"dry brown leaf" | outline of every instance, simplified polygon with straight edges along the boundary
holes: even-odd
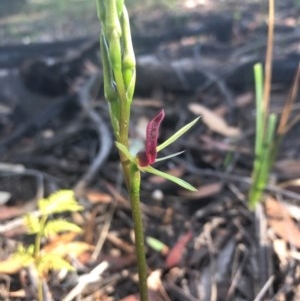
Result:
[[[284,266],[286,266],[288,263],[289,254],[288,253],[287,243],[284,240],[280,239],[275,239],[273,242],[273,246],[274,250],[277,255],[279,259],[281,264]]]
[[[58,245],[62,244],[65,244],[71,242],[75,240],[76,236],[78,236],[78,233],[74,232],[65,232],[67,233],[59,234],[58,234],[52,238],[51,239],[51,244],[53,247],[56,243]]]
[[[0,206],[0,221],[1,221],[14,218],[15,217],[23,215],[25,212],[24,205],[23,207],[19,207],[15,206],[13,207],[7,206],[3,205],[5,206]]]
[[[235,98],[235,102],[237,106],[237,107],[241,108],[246,106],[247,105],[251,104],[252,101],[253,103],[254,96],[252,92],[248,92],[243,94],[242,94],[238,96]]]
[[[9,297],[14,298],[20,298],[24,299],[26,297],[26,293],[24,289],[19,289],[21,290],[13,291],[9,292]]]
[[[32,211],[35,209],[36,205],[36,201],[34,200],[29,200],[19,206],[12,206],[14,207],[6,206],[0,206],[0,220],[11,219],[15,217],[21,216],[30,211]]]
[[[292,250],[289,254],[290,256],[296,260],[300,261],[300,252],[294,251]]]
[[[221,191],[222,187],[223,184],[220,182],[214,182],[216,183],[205,184],[198,188],[198,186],[196,192],[183,191],[182,190],[181,195],[188,196],[190,200],[193,199],[200,200],[198,199],[204,198],[215,195]]]
[[[275,163],[275,169],[281,173],[292,177],[296,177],[300,176],[300,161],[298,160],[281,160]]]
[[[248,154],[250,153],[249,148],[235,145],[231,144],[227,142],[221,141],[215,139],[209,135],[206,135],[204,134],[200,136],[201,144],[202,142],[201,146],[202,150],[204,148],[208,150],[215,150],[215,149],[223,151],[237,151],[240,153]]]
[[[161,276],[162,272],[160,270],[156,270],[152,272],[151,273],[147,279],[147,285],[149,290],[148,295],[148,299],[150,300],[163,301],[171,301],[161,281]]]
[[[85,242],[75,241],[76,242],[62,243],[57,243],[57,242],[53,244],[51,243],[46,246],[42,249],[42,253],[51,253],[64,257],[71,254],[73,256],[78,257],[83,253],[88,251],[92,251],[94,248],[93,246],[86,243]]]
[[[296,178],[298,179],[294,179],[282,182],[279,184],[280,188],[284,188],[283,189],[291,191],[295,193],[300,193],[300,178]]]
[[[189,231],[181,237],[180,237],[175,245],[170,251],[166,259],[165,264],[167,268],[171,268],[177,266],[181,263],[182,258],[186,249],[186,246],[189,242],[192,239],[193,235],[191,231]]]
[[[266,201],[266,214],[269,225],[276,234],[285,241],[290,244],[300,248],[300,231],[296,223],[293,221],[284,205],[273,198],[269,197]]]
[[[209,129],[224,136],[229,137],[236,137],[240,135],[241,134],[240,130],[236,127],[229,126],[224,119],[211,110],[204,106],[197,103],[193,103],[189,105],[189,110],[195,114],[196,115],[201,115],[203,123],[207,125]]]
[[[89,202],[93,204],[103,203],[107,204],[112,202],[112,196],[106,193],[99,192],[99,191],[92,190],[87,192],[86,196]]]
[[[137,296],[139,295],[133,294],[131,295],[129,295],[119,300],[120,301],[138,301],[141,299]]]
[[[298,222],[300,222],[300,208],[298,204],[296,202],[295,204],[289,203],[285,203],[286,208],[288,211],[291,217],[292,218]]]

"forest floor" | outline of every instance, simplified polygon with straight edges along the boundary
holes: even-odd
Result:
[[[201,114],[201,121],[172,146],[161,153],[165,156],[185,150],[180,156],[155,164],[159,169],[186,180],[199,190],[189,192],[159,177],[143,174],[141,192],[147,250],[149,301],[201,301],[300,300],[300,157],[299,92],[295,93],[289,130],[284,136],[261,203],[252,212],[247,205],[254,157],[255,121],[255,98],[252,67],[257,62],[264,62],[267,39],[267,5],[256,1],[188,1],[168,6],[149,2],[146,7],[129,2],[134,42],[137,58],[137,87],[133,104],[130,134],[132,145],[143,147],[147,123],[163,107],[167,115],[162,123],[159,141],[164,141],[178,129]],[[63,215],[64,219],[79,225],[83,233],[68,232],[42,239],[42,254],[56,254],[68,260],[75,269],[71,271],[51,271],[43,276],[44,300],[110,300],[139,301],[136,263],[130,206],[122,176],[103,92],[98,42],[99,28],[94,1],[31,1],[0,1],[0,8],[0,300],[36,300],[37,280],[33,267],[18,262],[15,256],[20,245],[27,247],[33,244],[34,236],[27,233],[23,217],[30,212],[38,214],[38,200],[60,189],[73,189],[83,211]],[[273,62],[273,75],[270,110],[279,116],[292,87],[300,59],[299,36],[299,5],[297,1],[277,2]]]

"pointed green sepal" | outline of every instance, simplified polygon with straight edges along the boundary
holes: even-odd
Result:
[[[171,181],[184,188],[191,191],[197,191],[197,189],[185,181],[177,177],[171,175],[164,172],[162,172],[156,169],[151,166],[146,166],[148,167],[139,168],[140,170],[144,172],[148,172],[155,175],[159,176]]]
[[[164,161],[164,160],[172,158],[181,154],[185,152],[186,151],[181,151],[170,155],[159,158],[158,158],[154,161],[157,162]]]
[[[201,117],[201,115],[194,120],[183,127],[175,133],[164,142],[158,146],[157,147],[157,152],[158,152],[165,148],[171,144],[179,138],[189,130]]]
[[[119,151],[121,151],[126,158],[131,162],[134,162],[134,158],[133,157],[130,153],[127,147],[121,143],[120,143],[116,141],[115,144]]]

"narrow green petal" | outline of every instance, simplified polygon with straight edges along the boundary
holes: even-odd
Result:
[[[173,157],[177,156],[185,152],[186,151],[181,151],[170,155],[159,158],[156,159],[155,162],[159,162],[164,160],[169,159]]]
[[[179,138],[189,130],[201,117],[201,115],[194,120],[183,127],[175,133],[164,142],[158,146],[157,147],[157,152],[158,152],[165,148],[171,144]]]
[[[117,148],[121,151],[130,162],[133,162],[134,160],[134,159],[127,148],[127,147],[120,143],[116,141],[115,143]]]
[[[179,178],[158,170],[150,166],[146,166],[148,167],[140,168],[141,172],[142,171],[148,172],[155,175],[162,177],[169,180],[186,189],[192,191],[197,191],[197,189],[185,181]]]

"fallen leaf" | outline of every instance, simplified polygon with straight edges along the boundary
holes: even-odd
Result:
[[[290,254],[290,256],[296,260],[300,261],[300,252],[295,251],[291,251]]]
[[[1,205],[0,208],[0,220],[12,219],[12,218],[21,216],[30,211],[32,211],[34,210],[36,206],[36,201],[34,200],[30,200],[32,201],[27,201],[26,203],[19,206],[9,206]]]
[[[296,177],[300,176],[300,161],[298,160],[290,160],[286,159],[288,160],[281,160],[275,163],[275,170],[276,170],[282,174],[287,175],[291,177]]]
[[[123,256],[115,255],[102,255],[100,256],[101,260],[109,262],[110,270],[114,272],[118,272],[123,270],[136,264],[136,255],[134,254],[130,254],[128,255],[121,255]]]
[[[249,148],[238,145],[234,145],[224,141],[222,141],[215,139],[209,135],[202,134],[200,138],[201,142],[201,146],[202,150],[203,148],[207,150],[213,150],[228,151],[232,151],[241,153],[246,154],[250,154]]]
[[[273,248],[279,259],[282,266],[285,267],[286,267],[289,261],[288,251],[287,244],[284,240],[276,238],[273,242]]]
[[[285,205],[291,217],[298,222],[300,222],[300,208],[298,204],[286,203]]]
[[[84,242],[78,241],[74,241],[76,242],[63,243],[59,243],[51,244],[51,243],[45,246],[42,250],[42,254],[45,253],[52,253],[61,257],[66,257],[64,256],[71,255],[76,257],[76,258],[80,256],[83,253],[88,251],[92,251],[95,247]]]
[[[92,190],[87,192],[86,196],[89,202],[92,204],[105,203],[103,204],[111,203],[112,201],[112,196],[106,193],[99,192],[99,191]]]
[[[196,192],[182,191],[180,194],[185,196],[189,198],[189,200],[195,199],[196,200],[200,200],[198,199],[209,197],[215,195],[220,192],[223,186],[224,185],[220,182],[214,182],[216,183],[211,183],[203,185],[199,187],[197,187],[197,191]]]
[[[248,92],[243,94],[242,94],[238,96],[235,98],[235,102],[237,107],[242,108],[246,106],[247,105],[251,104],[253,102],[254,96],[252,92]]]
[[[78,236],[78,233],[74,232],[67,232],[65,233],[56,235],[56,236],[52,238],[50,243],[53,247],[56,243],[57,245],[66,244],[70,242],[75,240],[76,236]]]
[[[21,290],[13,291],[9,292],[9,296],[12,298],[18,298],[25,299],[26,295],[26,293],[24,289],[19,289]]]
[[[23,207],[19,207],[15,206],[14,207],[6,206],[0,206],[0,219],[1,221],[14,218],[15,217],[23,215],[25,212],[24,208]]]
[[[201,115],[203,123],[207,125],[209,129],[224,136],[229,137],[236,137],[240,135],[241,134],[240,130],[236,127],[229,126],[224,119],[211,110],[204,106],[197,103],[193,103],[189,105],[189,110],[195,114],[196,115]]]
[[[269,197],[266,201],[265,207],[266,211],[267,220],[269,225],[275,233],[277,235],[281,238],[286,242],[299,248],[300,248],[300,231],[297,225],[290,216],[288,211],[284,205],[273,198]]]
[[[156,270],[152,272],[151,273],[147,278],[148,294],[148,299],[150,300],[163,301],[171,301],[161,281],[161,274],[162,274],[160,270]]]
[[[165,264],[167,268],[171,268],[179,265],[182,259],[184,253],[186,249],[186,246],[188,243],[192,238],[192,233],[193,232],[189,231],[181,237],[179,239],[175,245],[170,251],[166,259]]]
[[[137,296],[139,295],[133,294],[131,295],[129,295],[119,300],[120,301],[138,301],[141,299]]]

